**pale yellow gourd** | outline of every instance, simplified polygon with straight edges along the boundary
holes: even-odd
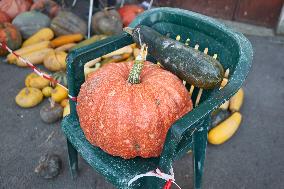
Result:
[[[28,75],[25,80],[25,84],[27,87],[31,87],[35,88],[42,89],[48,86],[49,86],[50,82],[50,81],[40,76],[35,73],[32,73]]]
[[[23,47],[15,51],[15,53],[21,56],[24,54],[32,53],[33,52],[43,49],[50,47],[50,41],[43,41],[29,46]],[[13,54],[10,53],[7,57],[7,59],[8,63],[12,64],[16,63],[17,59],[17,57]]]
[[[52,100],[58,103],[60,103],[62,100],[67,98],[68,97],[68,93],[67,90],[62,87],[58,85],[51,91],[51,96]]]
[[[49,86],[45,87],[42,89],[43,96],[44,95],[46,97],[50,97],[51,95],[51,91],[52,93],[53,88]]]
[[[19,92],[15,98],[16,103],[21,107],[26,108],[34,107],[35,106],[40,103],[43,99],[43,95],[40,89],[30,87],[26,87]]]
[[[51,49],[52,48],[46,48],[44,49],[38,50],[27,54],[23,54],[22,57],[30,62],[35,65],[43,63],[44,57],[49,53],[55,50]],[[27,64],[24,62],[23,62],[19,59],[16,60],[16,65],[20,67],[27,67]]]
[[[62,51],[54,51],[54,50],[50,52],[45,55],[43,63],[46,68],[51,71],[56,71],[65,70],[66,68],[66,61],[67,53],[66,53]]]

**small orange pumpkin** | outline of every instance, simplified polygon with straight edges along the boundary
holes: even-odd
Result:
[[[81,127],[88,141],[92,144],[99,147],[109,154],[127,159],[139,156],[146,158],[159,156],[162,150],[166,135],[168,130],[174,122],[192,109],[192,102],[186,88],[178,77],[154,64],[145,61],[141,74],[135,75],[133,71],[139,67],[136,62],[111,63],[90,74],[85,82],[81,87],[78,97],[77,111],[78,113]]]

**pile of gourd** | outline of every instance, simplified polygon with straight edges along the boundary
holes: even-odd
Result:
[[[208,142],[214,145],[218,145],[222,144],[230,139],[235,133],[238,129],[240,125],[242,120],[242,116],[240,112],[241,107],[242,107],[244,96],[244,91],[241,87],[235,95],[234,95],[227,101],[223,104],[216,110],[212,113],[211,117],[212,119],[212,124],[208,134]],[[224,87],[227,83],[229,78],[224,78],[221,84],[221,85],[220,89]],[[228,77],[228,75],[224,75],[226,76]]]
[[[4,43],[18,54],[43,70],[66,87],[67,87],[66,68],[66,61],[67,53],[74,49],[88,45],[94,42],[105,38],[110,35],[116,34],[122,32],[122,28],[130,23],[143,9],[136,5],[127,5],[117,10],[109,10],[105,9],[94,14],[92,18],[92,30],[94,34],[91,38],[85,39],[87,31],[87,22],[70,11],[66,10],[52,0],[38,0],[33,2],[32,0],[2,0],[0,3],[0,42]],[[69,114],[70,110],[68,99],[68,94],[66,89],[53,83],[46,79],[39,76],[34,72],[26,76],[25,82],[25,86],[18,94],[15,99],[17,104],[23,108],[30,108],[36,106],[42,102],[45,97],[49,99],[50,103],[42,107],[40,111],[41,118],[44,122],[51,123],[57,121],[63,116]],[[133,60],[133,47],[129,46],[111,54],[103,56],[100,60],[102,60],[101,64],[96,64],[101,66],[111,62],[116,62],[128,60]],[[8,54],[8,51],[0,48],[0,56],[6,56],[6,62],[21,67],[27,67],[27,65],[12,54]],[[95,69],[89,67],[89,71]],[[91,63],[87,65],[95,65]]]

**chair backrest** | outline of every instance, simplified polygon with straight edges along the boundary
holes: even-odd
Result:
[[[181,36],[181,42],[185,42],[186,39],[190,39],[189,46],[194,47],[197,43],[199,46],[199,50],[202,51],[207,47],[209,50],[208,55],[218,54],[218,59],[225,69],[229,68],[230,72],[228,85],[220,93],[219,89],[209,90],[204,91],[201,98],[200,103],[201,104],[205,101],[216,101],[209,107],[207,107],[210,111],[222,104],[226,100],[227,100],[240,88],[248,73],[251,66],[253,50],[250,43],[242,34],[234,32],[222,24],[211,18],[189,11],[173,8],[157,8],[145,12],[139,16],[131,23],[130,27],[134,27],[141,24],[149,26],[153,28],[164,35],[169,35],[172,39],[179,35]],[[67,62],[67,66],[69,94],[72,96],[77,96],[79,92],[81,84],[84,82],[84,64],[89,61],[127,45],[133,43],[132,37],[125,33],[108,38],[90,45],[73,51],[68,55]],[[71,114],[77,115],[74,101],[71,104]],[[195,100],[198,92],[198,89],[193,91],[193,100]],[[150,55],[150,59],[154,59]]]

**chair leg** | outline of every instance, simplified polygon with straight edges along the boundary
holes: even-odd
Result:
[[[194,178],[194,189],[201,189],[202,181],[203,170],[204,166],[204,162],[206,154],[207,140],[207,125],[202,127],[194,133],[193,138],[193,160]]]
[[[71,175],[73,179],[77,177],[78,165],[78,153],[77,151],[73,146],[68,140],[67,138],[68,157],[69,155],[69,164]]]

